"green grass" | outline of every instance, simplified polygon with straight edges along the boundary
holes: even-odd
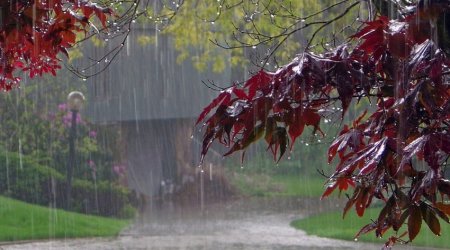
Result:
[[[279,195],[286,196],[313,197],[320,197],[324,191],[324,182],[327,180],[324,178],[308,176],[288,175],[278,175],[273,177],[273,182],[277,183],[283,187]]]
[[[324,213],[304,219],[295,220],[290,224],[295,228],[306,231],[309,235],[317,235],[323,237],[333,238],[347,240],[353,240],[357,232],[365,225],[371,222],[371,219],[376,219],[380,208],[366,209],[366,211],[363,217],[358,217],[353,210],[348,213],[344,219],[342,219],[342,211]],[[429,229],[427,225],[423,221],[420,233],[414,241],[410,244],[418,246],[436,247],[443,248],[450,248],[450,243],[449,239],[450,233],[450,225],[440,220],[441,226],[441,236],[435,236]],[[376,238],[373,232],[362,236],[357,240],[368,242],[374,242],[384,244],[388,237],[392,235],[392,231],[387,231],[382,239]],[[399,231],[404,233],[404,230]],[[405,240],[408,239],[406,235]]]
[[[0,197],[0,241],[12,241],[21,240],[44,239],[108,236],[116,236],[125,227],[131,222],[128,220],[120,220],[80,214],[65,211],[58,209],[51,209],[44,207],[29,204],[8,198]]]
[[[242,194],[250,196],[277,197],[319,197],[323,192],[325,179],[321,179],[320,177],[316,177],[296,175],[275,175],[273,176],[264,174],[234,173],[231,178],[231,182],[239,191]]]

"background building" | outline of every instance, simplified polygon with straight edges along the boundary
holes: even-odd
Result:
[[[230,83],[231,70],[229,68],[219,74],[214,74],[209,70],[201,72],[195,69],[190,60],[186,60],[180,64],[176,63],[177,53],[169,37],[162,35],[157,35],[152,43],[143,44],[138,42],[140,37],[144,35],[154,35],[154,29],[134,29],[123,49],[118,55],[116,60],[103,72],[89,79],[87,98],[88,104],[85,112],[95,124],[115,125],[120,127],[122,139],[119,143],[123,155],[117,156],[127,166],[128,182],[129,187],[142,194],[153,196],[165,193],[170,193],[185,182],[194,181],[195,166],[199,163],[200,147],[198,133],[192,138],[195,120],[199,113],[218,93],[203,85],[202,80],[214,80],[221,83]],[[100,57],[113,47],[99,47],[94,46],[87,48],[86,54],[93,55]],[[105,46],[114,46],[112,42]]]

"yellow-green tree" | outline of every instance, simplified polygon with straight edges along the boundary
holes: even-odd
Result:
[[[316,46],[317,51],[323,51],[333,44],[333,39],[342,39],[341,33],[346,33],[352,31],[352,25],[362,12],[359,5],[351,5],[354,1],[340,1],[336,0],[316,1],[311,0],[297,1],[282,0],[278,1],[268,0],[238,0],[196,1],[188,0],[181,3],[174,3],[157,6],[147,7],[145,15],[146,19],[140,22],[148,26],[148,19],[158,32],[172,36],[175,48],[181,53],[177,61],[192,60],[197,69],[204,70],[210,64],[214,72],[221,72],[227,66],[240,67],[250,62],[256,65],[272,69],[287,62],[294,55],[306,48]],[[149,37],[141,37],[139,42],[149,42],[154,41]],[[312,41],[307,39],[313,37]],[[341,16],[343,12],[347,14]],[[335,33],[340,33],[337,37]]]

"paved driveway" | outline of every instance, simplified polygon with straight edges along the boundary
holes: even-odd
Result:
[[[238,200],[201,207],[197,206],[178,206],[168,203],[161,205],[153,204],[141,215],[131,227],[123,231],[119,238],[72,239],[51,241],[33,242],[11,245],[2,245],[0,249],[74,249],[78,250],[127,249],[151,249],[176,250],[225,249],[229,250],[246,249],[288,249],[381,249],[380,245],[367,244],[359,242],[335,240],[311,236],[302,231],[293,228],[288,225],[293,219],[300,218],[312,213],[339,207],[341,203],[334,201],[319,202],[315,199],[299,200],[294,199],[266,200]],[[399,246],[394,249],[420,249],[407,246]]]

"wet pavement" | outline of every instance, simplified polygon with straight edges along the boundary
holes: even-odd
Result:
[[[82,250],[131,249],[192,250],[227,249],[233,250],[244,249],[281,249],[338,249],[381,249],[380,245],[349,241],[334,240],[308,235],[304,232],[290,227],[289,223],[293,220],[327,210],[339,208],[343,204],[335,200],[319,201],[315,199],[259,199],[245,200],[241,199],[227,202],[201,206],[191,205],[175,205],[171,203],[157,204],[151,204],[145,212],[139,216],[134,224],[129,228],[123,231],[119,237],[111,238],[73,239],[50,241],[30,242],[21,244],[5,245],[0,246],[0,249],[68,249]],[[394,249],[421,249],[408,246],[399,246]]]

